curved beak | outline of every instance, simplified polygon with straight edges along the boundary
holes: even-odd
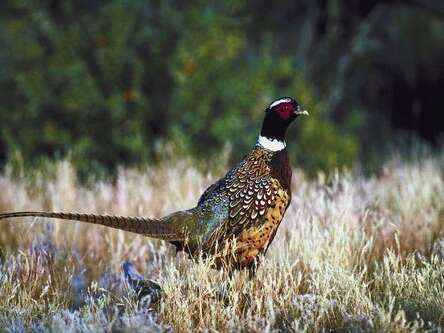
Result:
[[[294,112],[295,115],[304,115],[309,116],[309,112],[307,111],[302,109],[300,105],[299,104],[297,108]]]

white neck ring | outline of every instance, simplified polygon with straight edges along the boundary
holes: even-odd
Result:
[[[276,139],[270,139],[261,135],[260,134],[257,143],[260,146],[265,149],[273,151],[280,151],[286,148],[286,144],[285,141],[281,141]]]

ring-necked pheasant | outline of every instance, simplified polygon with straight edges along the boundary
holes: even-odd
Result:
[[[102,225],[168,241],[175,245],[178,250],[183,250],[194,256],[201,250],[203,254],[213,256],[217,267],[226,267],[231,269],[252,267],[258,255],[265,252],[272,241],[291,199],[290,183],[292,174],[286,150],[285,136],[288,126],[300,115],[308,115],[307,111],[303,110],[293,98],[286,97],[275,100],[266,108],[263,126],[256,145],[247,155],[222,178],[208,188],[201,196],[196,207],[184,211],[180,211],[159,219],[70,213],[38,212],[20,212],[0,214],[0,219],[19,217],[40,217],[79,221]]]

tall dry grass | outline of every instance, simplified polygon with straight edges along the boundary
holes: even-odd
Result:
[[[0,331],[58,331],[62,332],[131,331],[302,331],[309,332],[330,331],[371,331],[380,332],[441,331],[444,326],[444,205],[444,158],[428,157],[406,163],[397,158],[386,165],[380,176],[367,178],[350,172],[337,172],[327,176],[320,174],[316,180],[308,180],[302,172],[296,170],[293,179],[293,200],[274,242],[253,279],[241,272],[230,277],[224,272],[209,269],[208,264],[198,259],[191,261],[163,242],[93,225],[40,219],[24,219],[0,223]],[[17,177],[7,170],[0,178],[0,211],[27,210],[75,211],[126,215],[159,216],[195,205],[199,195],[218,175],[202,174],[186,162],[168,163],[154,169],[138,170],[122,169],[114,182],[96,182],[88,187],[80,186],[70,162],[60,162],[51,172]],[[145,276],[155,280],[163,287],[163,297],[160,303],[149,308],[130,291],[121,277],[121,264],[126,260],[132,261]]]

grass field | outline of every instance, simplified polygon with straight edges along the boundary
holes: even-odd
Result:
[[[301,171],[295,170],[293,180],[293,200],[276,238],[254,278],[250,281],[243,272],[229,278],[226,273],[212,270],[202,260],[190,261],[165,243],[102,227],[79,223],[27,218],[0,222],[0,331],[12,332],[31,331],[79,332],[114,331],[122,332],[185,331],[304,331],[309,332],[332,331],[379,332],[442,331],[444,325],[444,156],[433,156],[405,162],[396,158],[386,164],[378,176],[366,177],[351,172],[334,172],[328,176],[320,174],[313,180],[308,180]],[[41,210],[87,212],[127,215],[159,216],[195,205],[200,193],[220,175],[204,175],[186,162],[171,163],[143,170],[122,169],[114,182],[94,182],[86,187],[80,185],[69,162],[61,162],[49,170],[19,177],[9,170],[0,175],[0,212],[15,210]],[[159,283],[163,290],[162,302],[151,307],[139,302],[122,279],[121,266],[126,259],[132,261],[141,273]],[[228,301],[220,297],[223,288],[231,290]]]

